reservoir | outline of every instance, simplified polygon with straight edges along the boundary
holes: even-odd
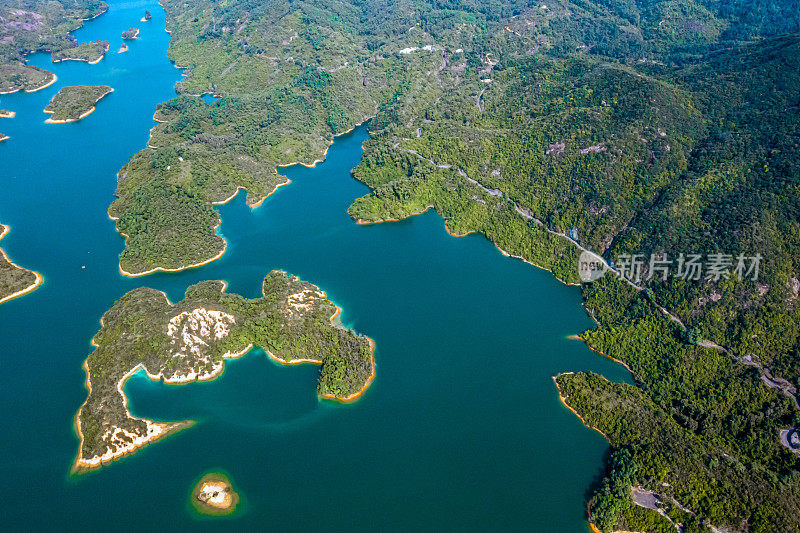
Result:
[[[52,64],[48,55],[30,56],[30,63],[56,73],[59,81],[41,91],[0,96],[0,107],[17,112],[14,119],[0,119],[0,131],[11,138],[0,145],[0,221],[12,229],[1,245],[15,263],[43,274],[45,284],[32,294],[0,305],[0,404],[8,422],[0,447],[0,468],[6,488],[0,506],[6,528],[148,529],[163,527],[217,529],[268,527],[273,530],[322,529],[330,531],[419,529],[585,531],[586,492],[602,471],[608,444],[561,405],[551,376],[563,371],[596,371],[615,381],[630,380],[626,370],[567,337],[595,326],[582,307],[579,288],[562,285],[549,273],[503,255],[480,234],[455,239],[446,233],[443,220],[432,210],[403,222],[360,226],[346,214],[349,204],[370,191],[350,176],[368,134],[364,125],[337,139],[324,162],[313,168],[294,166],[280,169],[291,181],[254,210],[245,205],[243,192],[219,209],[228,249],[221,259],[197,269],[131,279],[120,276],[117,265],[123,242],[106,213],[116,185],[116,172],[146,144],[156,103],[170,99],[182,73],[168,61],[164,13],[155,1],[109,2],[111,9],[75,33],[79,41],[109,39],[111,52],[96,66],[74,61]],[[82,365],[103,313],[124,293],[142,285],[165,291],[173,302],[180,300],[186,287],[204,279],[226,279],[229,291],[256,298],[266,272],[283,269],[321,287],[342,310],[342,323],[376,340],[376,379],[358,403],[347,405],[318,400],[315,391],[318,366],[276,366],[259,349],[226,364],[225,374],[215,381],[177,386],[155,383],[138,373],[126,383],[133,414],[162,421],[193,419],[199,423],[95,472],[73,477],[69,472],[78,447],[72,419],[87,395]],[[242,498],[241,512],[226,518],[198,519],[187,500],[195,481],[207,470],[225,470]],[[61,86],[79,84],[112,86],[115,90],[87,118],[71,124],[45,124],[44,107]],[[118,54],[123,29],[141,28],[127,52]],[[153,21],[138,22],[147,8]]]

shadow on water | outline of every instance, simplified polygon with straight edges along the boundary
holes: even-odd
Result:
[[[111,54],[97,65],[70,63],[51,65],[40,55],[31,62],[58,73],[58,84],[37,93],[2,96],[2,106],[19,114],[0,126],[12,139],[0,144],[0,220],[13,228],[3,246],[17,263],[44,273],[46,284],[35,293],[0,307],[0,406],[18,417],[0,445],[0,467],[14,488],[0,504],[6,523],[13,527],[52,528],[53,519],[70,516],[72,526],[106,528],[111,522],[137,529],[163,527],[163,516],[179,529],[198,525],[186,510],[186,494],[199,474],[217,466],[225,469],[248,502],[248,513],[235,518],[236,527],[270,526],[277,530],[324,528],[333,531],[380,529],[523,529],[535,523],[542,530],[584,531],[584,493],[604,461],[606,442],[560,405],[551,377],[561,371],[594,370],[614,380],[631,380],[624,369],[566,337],[594,326],[582,307],[578,288],[561,285],[548,273],[503,256],[482,235],[451,238],[434,211],[400,222],[359,227],[347,216],[347,206],[369,190],[350,176],[367,135],[364,126],[337,139],[325,162],[312,169],[296,166],[280,169],[293,181],[254,210],[245,206],[243,193],[220,209],[228,250],[222,259],[198,269],[133,279],[120,277],[116,266],[123,242],[106,216],[119,168],[146,143],[156,103],[171,98],[179,73],[165,58],[164,12],[155,2],[111,3],[111,9],[78,32],[78,40],[111,39]],[[173,302],[180,300],[188,286],[204,279],[225,279],[230,291],[257,298],[265,273],[280,268],[319,285],[343,309],[342,323],[376,340],[377,379],[359,402],[345,406],[316,399],[316,365],[283,367],[270,362],[258,349],[228,364],[221,380],[171,387],[136,374],[126,385],[134,413],[162,420],[197,419],[198,424],[86,477],[64,479],[77,447],[71,420],[86,396],[82,366],[102,314],[125,292],[144,285],[165,291]],[[45,125],[42,109],[61,85],[108,84],[117,89],[88,118],[74,124]],[[143,31],[128,53],[115,54],[121,31],[135,25]],[[146,8],[154,14],[152,23],[137,22]],[[217,522],[203,521],[203,528],[214,529]]]
[[[129,379],[125,388],[126,395],[136,400],[130,405],[134,416],[166,421],[193,420],[201,423],[219,421],[232,426],[248,427],[259,426],[282,427],[294,420],[305,418],[316,410],[319,404],[315,392],[319,371],[317,365],[282,366],[268,358],[262,350],[255,349],[238,359],[226,361],[224,374],[215,380],[187,385],[172,385],[151,381],[142,370]]]

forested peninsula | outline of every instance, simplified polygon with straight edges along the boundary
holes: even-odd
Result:
[[[455,235],[479,231],[506,253],[548,269],[563,282],[580,283],[576,263],[580,250],[590,249],[609,261],[621,255],[758,254],[764,258],[757,280],[721,277],[693,280],[648,275],[649,264],[634,284],[610,276],[582,287],[586,308],[599,325],[581,336],[590,347],[628,365],[638,385],[609,384],[594,375],[566,374],[557,378],[567,404],[608,437],[615,457],[625,457],[622,476],[610,461],[608,477],[590,500],[591,520],[600,529],[660,530],[661,514],[632,504],[631,485],[649,490],[690,510],[675,520],[698,531],[710,526],[756,531],[800,529],[800,459],[779,443],[779,431],[798,424],[796,391],[800,375],[800,241],[797,140],[800,129],[800,14],[794,5],[777,1],[647,0],[457,3],[325,0],[321,2],[196,1],[164,0],[171,40],[168,56],[187,71],[176,98],[159,105],[150,143],[120,171],[116,199],[109,211],[127,242],[119,264],[129,274],[189,267],[223,254],[225,241],[213,231],[221,221],[213,207],[244,187],[253,207],[285,181],[274,168],[278,165],[319,161],[334,136],[369,118],[371,137],[354,175],[374,190],[350,206],[351,217],[363,223],[400,219],[435,207]],[[620,405],[634,413],[640,423],[619,425]],[[196,96],[206,92],[221,97],[210,105]]]
[[[36,289],[43,282],[43,278],[39,273],[25,269],[15,264],[10,260],[2,249],[0,249],[0,304],[29,293]],[[10,227],[0,224],[0,241],[7,236]],[[0,140],[2,140],[2,135],[0,135]]]
[[[114,90],[108,86],[65,86],[54,96],[43,111],[52,115],[46,122],[51,123],[62,123],[73,122],[84,118],[95,111],[95,106],[98,101]]]
[[[69,60],[85,61],[91,64],[99,63],[108,51],[110,46],[109,41],[97,40],[99,41],[86,43],[51,53],[52,62],[59,62]]]
[[[11,93],[21,90],[30,92],[45,88],[56,81],[56,76],[51,72],[25,64],[25,54],[32,52],[48,52],[53,54],[54,61],[65,59],[84,59],[90,61],[97,58],[96,53],[90,50],[95,43],[78,46],[74,38],[68,34],[81,27],[84,21],[95,17],[105,12],[108,8],[107,4],[100,0],[72,0],[58,1],[36,0],[7,0],[0,5],[0,94]],[[62,53],[67,49],[72,51]]]
[[[73,469],[77,471],[99,467],[175,431],[190,426],[192,421],[164,423],[133,417],[128,410],[124,389],[125,381],[137,371],[144,371],[150,379],[179,383],[213,379],[223,372],[225,360],[243,355],[254,346],[261,348],[274,360],[282,364],[312,363],[321,365],[317,391],[319,397],[346,402],[356,400],[370,384],[374,376],[373,342],[341,326],[336,319],[339,310],[318,287],[280,271],[272,271],[263,280],[261,298],[249,299],[225,292],[225,282],[205,281],[189,287],[183,300],[175,304],[170,303],[164,293],[145,287],[129,291],[101,319],[102,328],[91,342],[96,348],[86,361],[88,397],[76,416],[76,428],[80,438],[79,452]]]

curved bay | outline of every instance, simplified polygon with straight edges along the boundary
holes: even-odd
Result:
[[[112,51],[96,66],[81,62],[49,63],[49,56],[35,55],[30,63],[56,72],[59,81],[42,91],[1,96],[2,107],[18,112],[15,119],[2,119],[3,132],[12,138],[0,145],[0,219],[15,230],[3,246],[14,260],[44,274],[47,283],[34,293],[0,307],[0,405],[14,417],[13,428],[0,444],[0,467],[16,488],[4,497],[6,523],[47,528],[54,516],[68,516],[80,527],[156,528],[167,515],[177,527],[195,525],[184,499],[198,473],[220,467],[231,473],[248,502],[247,512],[235,517],[237,524],[292,529],[326,526],[330,530],[382,528],[519,529],[535,524],[541,529],[584,532],[584,492],[600,469],[607,444],[560,405],[550,377],[560,371],[595,370],[614,380],[628,379],[625,370],[566,337],[594,325],[581,307],[579,291],[520,261],[505,258],[480,235],[452,239],[433,211],[400,223],[357,226],[346,213],[348,205],[368,190],[350,177],[367,132],[363,126],[337,140],[324,163],[312,169],[299,166],[281,169],[292,181],[253,211],[245,205],[243,193],[221,208],[221,231],[230,244],[223,258],[200,269],[128,279],[119,275],[116,262],[123,242],[105,213],[113,197],[117,170],[146,143],[156,103],[169,99],[181,73],[167,61],[163,12],[154,1],[118,3],[76,33],[78,40],[109,39]],[[316,400],[317,367],[279,367],[257,351],[229,364],[221,380],[177,387],[157,384],[138,375],[126,385],[136,415],[165,419],[197,418],[201,423],[97,472],[73,479],[67,475],[78,445],[70,423],[86,395],[82,365],[101,316],[122,294],[138,286],[152,286],[179,300],[187,286],[204,279],[225,279],[231,291],[254,297],[265,274],[278,267],[320,286],[343,309],[342,322],[376,340],[377,380],[359,402],[346,406]],[[60,87],[73,84],[110,85],[115,89],[88,118],[72,124],[45,125],[42,110]],[[154,15],[126,54],[116,54],[120,31],[136,23],[146,8]]]

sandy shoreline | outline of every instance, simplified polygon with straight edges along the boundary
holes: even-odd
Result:
[[[591,510],[590,508],[591,504],[591,500],[587,504],[587,519],[589,527],[593,533],[604,533],[598,529],[595,525],[595,524],[591,522]]]
[[[445,221],[445,230],[450,236],[458,238],[465,237],[472,234],[477,233],[479,233],[475,230],[470,230],[465,233],[461,234],[453,233],[455,232],[451,231],[447,225],[447,221]]]
[[[264,349],[264,351],[271,360],[282,365],[290,366],[294,365],[305,364],[313,364],[320,365],[324,362],[321,360],[309,358],[303,358],[288,360],[284,360],[279,358],[272,353],[268,350]]]
[[[78,452],[72,466],[71,474],[81,474],[101,467],[132,453],[144,446],[174,432],[192,426],[191,422],[172,424],[159,424],[147,419],[140,419],[148,426],[148,436],[129,448],[97,456],[87,459],[82,457],[84,438],[81,428],[80,419],[81,412],[85,406],[92,391],[92,387],[87,357],[82,363],[82,367],[85,373],[85,387],[87,391],[86,399],[76,413],[73,422],[73,427],[79,439]],[[122,387],[127,379],[141,368],[150,376],[141,363],[121,377],[116,386],[118,393],[123,397],[123,405],[128,417],[132,418],[127,406],[127,398],[122,391]],[[149,436],[149,431],[151,427],[159,428],[154,436]],[[93,337],[89,343],[95,348],[99,347]],[[102,316],[100,320],[101,328],[105,326]]]
[[[75,122],[84,118],[94,112],[96,108],[94,106],[76,118],[72,118],[60,120],[49,118],[45,120],[45,123],[51,124]],[[46,113],[53,114],[54,111],[43,110]]]
[[[283,182],[274,187],[273,191],[272,191],[254,204],[249,206],[252,210],[253,209],[260,207],[265,200],[278,191],[278,189],[291,183],[291,180],[288,178],[285,179],[287,180]]]
[[[108,11],[108,7],[107,7],[95,15],[91,17],[80,19],[82,23],[83,22],[92,20],[107,12]],[[83,27],[83,25],[80,26]]]
[[[4,141],[10,138],[10,137],[6,135],[0,134],[0,142]]]
[[[285,179],[287,180],[275,186],[272,191],[267,194],[260,199],[254,204],[247,206],[253,209],[259,207],[264,201],[273,194],[278,191],[279,188],[290,184],[291,180],[287,178]],[[211,202],[211,205],[222,205],[226,204],[232,200],[237,196],[240,191],[247,191],[246,187],[238,186],[235,192],[224,200],[217,201]]]
[[[31,90],[30,91],[26,90],[25,92],[35,92],[44,89],[48,87],[56,82],[58,78],[56,74],[51,72],[52,76],[52,77],[50,81],[39,87]]]
[[[158,123],[149,129],[149,136],[148,140],[146,144],[146,148],[156,149],[159,147],[152,145],[150,141],[152,140],[153,131],[159,124],[168,122],[166,120],[162,120],[156,117],[160,110],[157,109],[153,115],[153,120]],[[122,53],[123,51],[119,52]]]
[[[28,93],[32,93],[46,88],[56,82],[58,78],[56,74],[50,72],[52,78],[47,82],[43,85],[33,89],[28,90],[23,88],[21,88],[9,91],[0,91],[0,95],[8,94],[12,94],[21,90]]]
[[[31,271],[36,278],[32,284],[25,288],[0,299],[0,304],[25,295],[32,292],[40,286],[44,282],[44,278],[40,273],[26,269],[17,265],[9,259],[4,250],[0,249],[0,260],[5,260],[13,267],[20,270]],[[9,226],[0,224],[0,241],[11,231]]]
[[[109,450],[101,456],[97,456],[87,459],[82,456],[84,438],[80,423],[80,415],[92,391],[87,358],[82,364],[86,375],[85,385],[88,391],[87,398],[76,413],[74,421],[74,428],[79,440],[78,453],[72,467],[71,474],[79,474],[96,469],[134,453],[146,445],[152,443],[180,430],[185,429],[194,425],[194,421],[187,421],[172,423],[158,423],[148,419],[136,419],[143,421],[147,426],[148,430],[146,436],[124,448],[113,451]],[[154,379],[144,366],[140,363],[123,376],[118,382],[116,387],[118,392],[122,397],[125,410],[128,417],[134,419],[128,408],[128,400],[121,389],[127,379],[141,369],[145,371],[148,377]],[[97,346],[92,339],[91,345]]]
[[[0,118],[14,118],[16,114],[14,111],[9,111],[5,112],[0,112]]]
[[[151,374],[142,362],[138,364],[123,375],[116,384],[116,389],[123,399],[123,403],[127,416],[131,419],[141,420],[148,426],[148,433],[145,437],[125,448],[87,459],[82,457],[82,451],[84,439],[80,426],[80,415],[92,391],[88,363],[88,357],[83,362],[83,367],[86,374],[85,385],[88,393],[87,398],[81,406],[75,416],[74,425],[76,433],[79,438],[79,450],[72,469],[73,473],[99,468],[107,464],[123,457],[134,453],[145,446],[177,431],[188,428],[195,424],[194,420],[189,420],[170,423],[162,423],[142,418],[133,417],[128,408],[128,399],[123,390],[125,382],[140,370],[145,372],[148,379],[170,385],[180,385],[188,383],[210,381],[221,377],[224,373],[226,359],[237,359],[252,350],[254,344],[250,344],[238,352],[229,352],[223,355],[223,363],[209,374],[191,375],[173,379],[164,377],[163,372],[156,374]],[[163,294],[168,304],[173,305],[163,291],[158,291]],[[94,348],[98,347],[93,338],[90,343]],[[101,328],[105,325],[102,317],[100,320]],[[223,292],[227,285],[223,285]]]
[[[568,338],[574,340],[578,340],[584,343],[589,349],[598,354],[610,360],[623,366],[635,377],[636,375],[628,365],[624,362],[601,351],[591,346],[586,339],[584,339],[581,335],[569,335]]]
[[[204,261],[194,264],[182,267],[172,268],[156,267],[147,271],[136,273],[130,273],[124,270],[120,264],[119,266],[119,271],[122,276],[133,278],[140,277],[157,272],[178,272],[203,266],[219,259],[224,255],[227,247],[227,241],[223,240],[223,249],[214,256]],[[127,240],[128,236],[120,232]],[[215,229],[220,226],[218,224]],[[116,220],[113,217],[112,220]]]
[[[52,63],[59,63],[65,61],[82,61],[86,62],[90,65],[96,64],[103,60],[107,52],[106,52],[98,58],[94,60],[90,60],[82,58],[77,58],[69,57],[61,59],[54,60],[50,59]]]
[[[32,292],[35,290],[43,283],[44,279],[42,275],[35,271],[30,271],[35,275],[35,279],[34,283],[23,289],[5,297],[0,300],[0,304],[4,303],[13,299],[23,296]],[[8,259],[4,252],[0,249],[0,254],[4,259]],[[19,266],[9,261],[14,267],[20,268]]]

